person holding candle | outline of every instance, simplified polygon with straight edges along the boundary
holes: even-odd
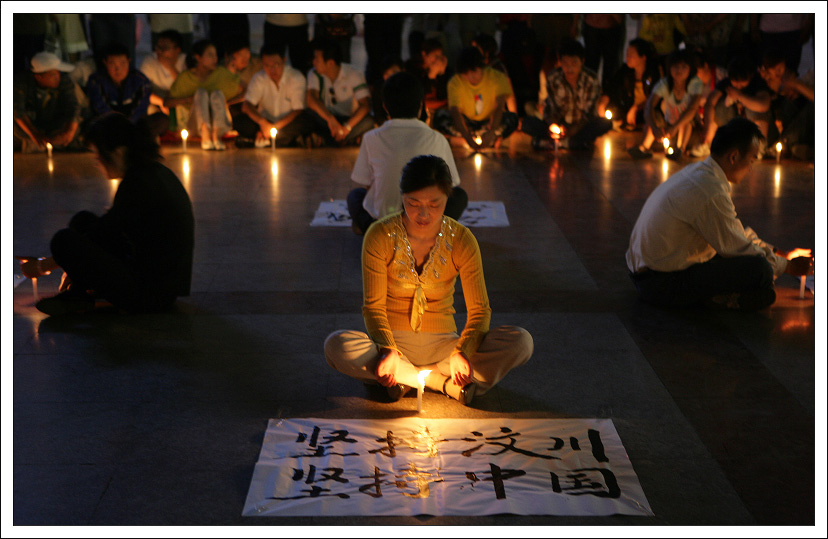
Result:
[[[96,295],[129,312],[149,312],[168,309],[178,296],[189,295],[194,243],[194,219],[189,196],[174,173],[160,163],[159,149],[145,122],[133,124],[122,114],[111,112],[98,117],[89,127],[86,139],[107,178],[122,178],[109,210],[101,217],[84,210],[73,217],[68,227],[56,233],[50,243],[52,257],[26,259],[21,266],[24,276],[35,278],[60,268],[65,272],[60,294],[37,301],[36,308],[49,315],[80,313],[94,309]]]
[[[485,393],[513,368],[525,363],[532,356],[533,340],[527,330],[513,326],[502,326],[490,329],[491,314],[477,241],[468,229],[443,213],[451,192],[452,178],[449,167],[443,159],[432,155],[421,155],[410,160],[403,170],[400,184],[404,211],[389,215],[371,225],[365,235],[362,258],[363,288],[363,315],[367,332],[344,330],[334,332],[326,340],[324,348],[327,361],[334,369],[353,377],[385,386],[392,400],[400,399],[409,388],[417,385],[418,370],[433,370],[426,379],[426,386],[468,405],[474,396]],[[454,319],[453,295],[458,275],[461,279],[467,312],[465,328],[458,336]]]
[[[665,152],[668,159],[678,160],[689,144],[694,121],[699,112],[700,105],[704,97],[704,85],[696,75],[695,63],[690,51],[675,49],[667,58],[667,76],[658,81],[649,97],[645,106],[645,118],[648,128],[643,141],[639,146],[631,148],[628,152],[634,159],[644,159],[652,157],[651,146],[657,140],[668,139],[669,147],[665,142]]]
[[[458,220],[468,204],[468,194],[459,186],[460,179],[449,143],[444,136],[431,128],[417,117],[423,106],[424,92],[419,80],[413,73],[401,72],[390,76],[383,86],[383,104],[390,118],[382,126],[365,133],[351,177],[354,182],[362,186],[352,190],[347,197],[349,213],[352,219],[352,230],[358,234],[363,234],[375,220],[399,211],[403,205],[399,189],[399,173],[410,159],[419,155],[434,155],[443,159],[451,171],[452,187],[445,211],[449,217]]]
[[[31,57],[31,71],[17,74],[14,80],[14,138],[21,143],[21,151],[46,151],[47,143],[55,147],[66,147],[74,141],[78,133],[80,109],[75,90],[75,84],[67,74],[75,69],[73,65],[63,62],[51,52],[40,52]]]
[[[299,70],[286,65],[285,61],[276,45],[265,43],[260,52],[262,69],[253,76],[247,89],[242,107],[242,114],[235,117],[233,124],[239,135],[236,140],[236,147],[254,147],[261,148],[273,145],[280,147],[289,145],[299,138],[310,134],[313,126],[309,116],[305,112],[306,80]],[[275,138],[270,137],[273,127],[277,130]]]
[[[189,62],[190,68],[179,74],[171,88],[164,106],[176,108],[179,127],[186,128],[192,133],[199,133],[201,137],[201,145],[204,150],[223,150],[227,148],[221,138],[231,127],[228,106],[243,99],[243,89],[238,75],[232,73],[219,64],[215,47],[206,39],[193,44]]]
[[[514,94],[510,80],[505,74],[485,65],[483,54],[475,47],[467,47],[461,51],[457,64],[457,74],[450,79],[448,85],[448,106],[452,121],[448,126],[442,126],[450,135],[462,137],[473,151],[498,146],[516,130],[518,123],[518,115],[506,110],[506,103]]]
[[[745,228],[737,217],[731,194],[732,185],[738,185],[750,172],[764,138],[756,124],[745,118],[735,118],[718,129],[711,146],[711,155],[705,160],[685,167],[656,188],[647,199],[635,224],[626,257],[630,275],[642,301],[656,305],[681,307],[700,304],[715,308],[754,311],[769,307],[775,300],[774,278],[784,273],[799,276],[809,274],[812,258],[805,256],[796,256],[791,259],[760,239],[750,228]]]
[[[564,127],[563,136],[557,143],[559,147],[579,150],[592,148],[596,138],[608,132],[612,127],[612,121],[604,117],[604,110],[599,111],[599,98],[601,94],[601,87],[596,74],[584,66],[585,51],[583,45],[573,39],[563,39],[559,53],[560,66],[549,73],[546,84],[547,96],[543,109],[544,120],[531,116],[524,117],[522,131],[533,137],[532,144],[535,149],[548,148],[551,142],[549,127],[553,124]]]
[[[647,100],[655,85],[660,80],[659,62],[653,45],[644,39],[636,38],[629,42],[626,54],[625,64],[621,66],[611,79],[605,82],[603,86],[604,92],[598,102],[598,116],[604,116],[607,109],[613,113],[613,119],[623,124],[628,131],[635,130],[644,123],[644,110]]]

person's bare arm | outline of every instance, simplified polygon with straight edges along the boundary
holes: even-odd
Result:
[[[458,107],[450,107],[450,113],[455,127],[461,134],[463,138],[472,149],[479,149],[480,145],[475,141],[469,131],[464,118]]]

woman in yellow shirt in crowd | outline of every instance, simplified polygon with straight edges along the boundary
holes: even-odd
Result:
[[[414,157],[403,170],[401,184],[403,211],[377,221],[366,232],[363,244],[362,261],[364,299],[363,315],[368,333],[344,329],[333,333],[324,342],[327,362],[338,371],[367,382],[375,381],[386,387],[392,401],[401,398],[411,386],[416,386],[418,370],[432,370],[425,382],[427,387],[450,396],[465,404],[494,386],[511,369],[528,361],[533,351],[533,339],[525,329],[513,326],[489,327],[491,315],[478,243],[469,229],[443,214],[452,186],[449,168],[441,158],[430,155]],[[459,336],[454,319],[453,295],[458,274],[461,279],[467,314],[465,327]]]
[[[222,136],[231,129],[231,120],[229,116],[228,105],[242,101],[244,92],[238,75],[232,73],[226,68],[219,65],[215,46],[206,39],[193,44],[188,62],[190,68],[180,73],[171,87],[169,94],[164,103],[165,107],[175,107],[179,126],[186,126],[188,130],[200,133],[202,149],[225,150]]]

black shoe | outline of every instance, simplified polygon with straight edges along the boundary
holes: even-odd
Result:
[[[391,402],[396,402],[400,400],[411,388],[408,386],[401,384],[397,384],[387,388],[388,396]]]
[[[670,160],[675,161],[679,160],[682,154],[682,152],[680,148],[673,148],[673,152],[672,153],[668,152],[667,153],[665,157]]]
[[[637,146],[628,150],[628,154],[635,160],[649,159],[652,158],[652,152],[648,151],[643,151]]]
[[[467,406],[471,403],[475,395],[477,387],[473,382],[461,388],[460,388],[450,380],[452,379],[447,377],[443,384],[442,393],[451,398],[453,398],[459,402]],[[451,382],[451,387],[447,389],[447,385]]]
[[[35,304],[36,308],[40,311],[51,316],[57,316],[69,314],[76,314],[91,311],[95,306],[95,301],[93,297],[84,292],[76,292],[71,289],[60,293],[52,297],[42,299]]]
[[[255,141],[249,138],[238,136],[235,140],[235,144],[236,148],[253,148],[255,145]]]

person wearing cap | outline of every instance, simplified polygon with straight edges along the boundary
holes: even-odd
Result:
[[[68,146],[75,139],[79,125],[80,108],[75,92],[75,85],[67,74],[75,68],[72,64],[63,62],[51,52],[39,52],[31,59],[31,71],[18,74],[14,82],[14,136],[21,140],[24,152],[30,144],[42,151],[48,143],[57,148]]]

